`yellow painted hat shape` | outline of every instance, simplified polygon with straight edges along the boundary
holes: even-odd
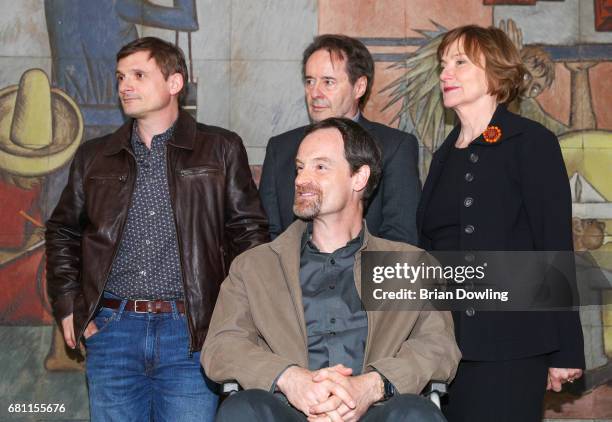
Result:
[[[77,105],[68,95],[59,89],[50,87],[47,75],[41,69],[29,69],[22,76],[18,85],[10,86],[0,90],[0,170],[22,177],[36,177],[50,173],[60,168],[71,160],[79,145],[83,134],[83,118]]]

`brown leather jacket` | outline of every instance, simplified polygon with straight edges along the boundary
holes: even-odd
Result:
[[[167,157],[169,188],[176,226],[192,351],[201,350],[221,283],[226,276],[230,261],[239,253],[268,240],[267,220],[261,206],[248,164],[246,152],[239,136],[227,130],[198,123],[182,110],[175,128],[174,137],[168,142]],[[135,183],[136,165],[130,143],[132,122],[128,122],[112,134],[89,141],[80,146],[72,163],[68,182],[53,213],[47,223],[46,240],[48,293],[55,317],[59,322],[70,313],[74,313],[74,328],[79,342],[87,324],[96,312],[122,236]]]

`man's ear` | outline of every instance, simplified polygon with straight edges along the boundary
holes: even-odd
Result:
[[[363,165],[352,175],[353,181],[353,190],[357,192],[363,191],[367,186],[370,174],[370,167],[367,165]]]
[[[170,91],[171,95],[176,95],[180,92],[184,85],[184,83],[183,76],[179,73],[175,73],[169,76],[167,81]]]
[[[354,95],[356,100],[358,100],[365,95],[365,94],[367,87],[367,77],[365,76],[360,76],[356,81],[353,87]]]

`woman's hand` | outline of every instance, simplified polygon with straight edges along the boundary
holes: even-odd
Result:
[[[583,372],[582,369],[572,368],[549,368],[548,375],[547,390],[552,390],[556,392],[560,392],[562,388],[562,384],[566,382],[572,383],[575,379],[581,378]]]

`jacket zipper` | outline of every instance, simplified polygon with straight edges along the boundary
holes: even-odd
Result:
[[[109,267],[106,272],[105,280],[103,285],[102,292],[98,298],[95,306],[88,316],[87,321],[85,325],[81,330],[77,339],[77,345],[83,335],[88,323],[90,322],[99,306],[101,302],[104,293],[104,289],[107,283],[110,271],[118,253],[120,247],[116,247]],[[127,175],[122,175],[120,176],[98,176],[93,179],[117,179],[122,182],[127,182]],[[127,220],[127,214],[121,226],[120,234],[118,242],[121,242]],[[132,184],[131,189],[129,195],[130,203],[134,190],[135,180]]]
[[[226,256],[226,252],[224,246],[220,246],[221,258],[221,266],[224,280],[227,277],[228,273],[227,274]]]
[[[176,217],[176,213],[174,201],[174,193],[175,191],[174,186],[171,182],[170,165],[170,149],[166,147],[166,168],[168,188],[169,188],[170,202],[172,210],[177,242],[177,247],[179,255],[181,278],[183,287],[185,310],[185,316],[189,330],[189,359],[193,357],[193,333],[195,329],[192,324],[190,317],[189,301],[187,295],[187,288],[184,275],[183,262],[183,255],[181,244],[181,240]]]

